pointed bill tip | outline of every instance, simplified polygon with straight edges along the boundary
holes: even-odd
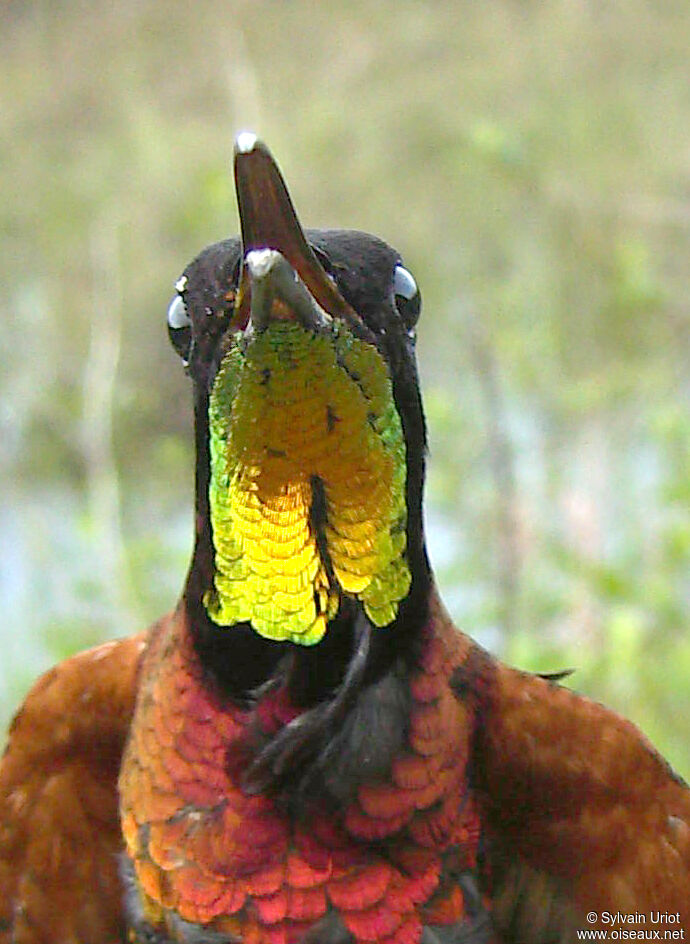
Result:
[[[257,148],[260,143],[256,135],[250,131],[242,131],[236,136],[234,151],[236,155],[250,153]]]
[[[254,132],[246,130],[239,132],[235,138],[233,153],[233,161],[236,175],[240,167],[244,168],[243,174],[253,173],[246,169],[251,165],[269,164],[274,165],[275,173],[279,175],[275,160],[268,147]]]
[[[332,317],[338,317],[345,321],[361,336],[368,335],[364,322],[340,293],[335,283],[325,271],[308,242],[295,211],[282,175],[268,147],[253,132],[245,131],[237,135],[234,151],[234,174],[244,257],[255,251],[276,250],[298,275],[319,306]],[[258,277],[264,263],[270,269],[276,263],[270,255],[252,256],[251,262],[258,268],[253,276]]]

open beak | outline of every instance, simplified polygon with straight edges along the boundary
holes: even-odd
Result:
[[[245,328],[249,322],[259,331],[274,319],[293,320],[313,327],[336,318],[344,321],[356,336],[371,341],[371,333],[360,317],[343,297],[309,245],[296,214],[282,176],[268,148],[251,133],[246,132],[237,136],[234,153],[234,171],[242,238],[244,261],[233,321],[238,328]]]

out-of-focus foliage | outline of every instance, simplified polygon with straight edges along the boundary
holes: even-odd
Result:
[[[50,2],[4,3],[0,36],[0,148],[4,198],[0,207],[2,291],[0,453],[2,531],[0,720],[5,720],[36,672],[73,650],[111,635],[129,633],[176,601],[191,546],[192,502],[191,418],[187,382],[165,339],[164,314],[177,273],[202,246],[237,229],[229,167],[232,136],[244,126],[258,130],[279,157],[302,218],[309,224],[352,226],[377,232],[401,248],[425,295],[419,357],[430,428],[429,539],[445,596],[459,624],[501,655],[530,669],[579,668],[571,683],[635,719],[686,776],[690,771],[690,418],[688,412],[690,194],[689,4],[684,0],[662,2],[585,0],[395,3],[219,2]]]

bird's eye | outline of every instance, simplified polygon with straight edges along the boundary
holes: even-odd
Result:
[[[187,363],[189,357],[191,342],[191,323],[183,297],[179,294],[174,297],[169,306],[167,314],[168,333],[172,344],[179,356]]]
[[[394,272],[393,291],[396,306],[408,332],[413,332],[421,311],[421,295],[415,279],[407,269],[401,265],[397,265]]]

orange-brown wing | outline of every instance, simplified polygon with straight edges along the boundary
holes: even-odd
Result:
[[[124,940],[117,857],[122,845],[118,816],[116,784],[121,757],[134,706],[137,669],[146,638],[143,634],[83,652],[52,669],[36,683],[13,722],[5,755],[0,763],[0,944],[75,944],[81,942],[112,944]]]
[[[568,928],[574,940],[577,928],[609,928],[604,912],[642,915],[626,927],[651,928],[654,913],[662,913],[653,927],[660,930],[690,929],[690,790],[633,725],[611,711],[549,681],[504,667],[480,655],[471,686],[479,694],[480,712],[475,767],[487,832],[492,849],[496,885],[496,911],[522,942],[542,940],[533,924],[541,903],[541,921]],[[589,912],[599,917],[587,922]]]

